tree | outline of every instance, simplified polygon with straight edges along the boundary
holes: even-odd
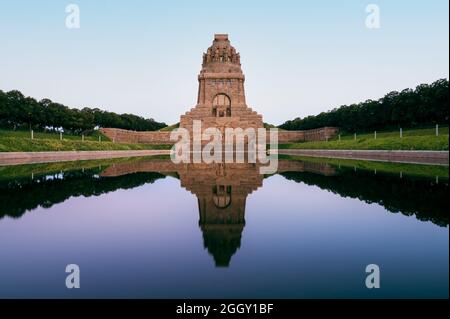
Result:
[[[323,112],[315,116],[309,116],[302,119],[298,118],[284,123],[279,127],[288,130],[305,130],[317,128],[325,126],[335,126],[339,127],[343,130],[351,132],[373,130],[397,127],[415,127],[423,125],[428,125],[440,123],[447,123],[449,119],[448,84],[448,79],[440,79],[430,85],[422,84],[416,87],[415,90],[410,89],[406,89],[400,92],[393,91],[387,94],[382,98],[376,101],[370,100],[357,104],[353,104],[349,106],[344,105],[327,112]]]
[[[16,90],[7,92],[0,91],[0,126],[15,128],[22,126],[29,128],[38,128],[63,129],[75,133],[81,133],[92,129],[96,127],[105,127],[120,128],[139,131],[155,131],[168,125],[157,122],[152,119],[146,119],[142,117],[131,114],[118,114],[101,110],[97,108],[92,109],[86,107],[82,109],[70,108],[62,104],[56,103],[48,99],[44,99],[38,102],[32,97],[26,97],[20,92]]]

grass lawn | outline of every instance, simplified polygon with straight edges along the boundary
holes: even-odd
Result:
[[[309,142],[285,144],[280,144],[278,149],[339,149],[362,150],[440,150],[449,151],[449,129],[447,125],[439,128],[439,136],[435,136],[435,128],[407,130],[403,130],[403,136],[401,139],[398,131],[377,132],[377,138],[375,139],[374,133],[367,134],[357,134],[355,139],[354,135],[342,133],[340,139],[336,137],[328,141]],[[64,134],[61,141],[59,133],[38,132],[34,132],[34,139],[31,141],[31,136],[29,131],[22,131],[0,130],[0,152],[65,151],[111,150],[136,150],[159,149],[170,149],[171,145],[131,144],[127,144],[113,143],[105,136],[98,131],[89,136],[85,136],[83,142],[81,136]]]
[[[31,132],[27,130],[19,130],[15,131],[11,130],[4,130],[0,129],[0,139],[8,137],[13,137],[20,138],[31,139]],[[60,134],[56,132],[42,132],[34,131],[33,135],[35,139],[45,139],[60,140]],[[84,141],[99,141],[99,136],[102,141],[110,141],[110,139],[98,131],[94,131],[92,134],[84,136]],[[62,138],[64,140],[79,141],[83,140],[81,135],[72,135],[63,133]]]
[[[337,149],[360,150],[445,150],[449,150],[449,132],[448,126],[439,128],[439,136],[435,136],[435,128],[410,130],[404,130],[402,139],[398,131],[378,132],[375,140],[375,133],[356,135],[356,141],[354,134],[341,134],[341,138],[335,137],[328,141],[309,142],[285,144],[280,144],[278,149]]]
[[[33,141],[29,131],[12,131],[0,130],[0,152],[28,152],[51,151],[75,151],[106,150],[134,150],[171,149],[170,145],[133,144],[125,144],[113,143],[105,136],[98,132],[86,137],[83,142],[81,136],[71,135],[64,135],[61,141],[59,133],[53,133],[35,132]],[[99,143],[99,136],[101,140]]]
[[[299,156],[283,155],[279,155],[280,159],[294,160],[314,163],[329,164],[336,167],[345,167],[354,169],[358,169],[376,171],[394,174],[400,174],[400,173],[412,176],[430,177],[449,178],[449,173],[448,166],[425,165],[421,165],[405,163],[398,163],[358,160],[348,159],[326,158]]]
[[[409,129],[404,129],[402,133],[403,137],[422,136],[435,136],[436,131],[434,126],[433,128]],[[381,131],[377,132],[377,139],[382,138],[400,138],[400,130],[390,131]],[[369,133],[365,133],[361,134],[357,133],[357,139],[363,138],[370,139],[374,139],[375,135],[375,132],[371,132]],[[439,125],[439,135],[449,135],[449,129],[448,125]],[[354,133],[341,132],[341,140],[354,140]],[[338,136],[337,136],[330,140],[338,140]]]

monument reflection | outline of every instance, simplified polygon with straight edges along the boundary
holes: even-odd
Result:
[[[260,164],[254,163],[186,164],[174,164],[169,161],[144,160],[132,163],[122,163],[111,166],[102,173],[101,177],[110,177],[140,172],[176,173],[179,177],[181,186],[196,196],[198,201],[199,219],[199,226],[203,234],[204,246],[213,257],[217,267],[228,267],[232,257],[241,246],[241,239],[245,224],[245,216],[246,200],[249,194],[261,187],[265,176],[260,173]],[[282,160],[279,163],[278,173],[290,171],[308,171],[331,176],[335,170],[327,164],[322,164]]]
[[[172,176],[180,180],[180,185],[196,197],[198,205],[198,224],[203,236],[203,243],[217,267],[228,267],[232,262],[232,258],[241,246],[242,233],[246,224],[245,216],[247,197],[263,185],[263,180],[271,176],[260,174],[260,165],[248,163],[202,164],[174,164],[170,159],[152,157],[121,160],[100,164],[96,162],[74,163],[57,163],[42,165],[26,165],[0,168],[0,224],[4,217],[19,219],[25,214],[39,208],[50,208],[54,205],[62,203],[73,197],[86,197],[97,196],[121,189],[130,190]],[[389,212],[412,216],[423,222],[430,222],[440,227],[448,227],[448,175],[443,173],[447,168],[433,168],[433,172],[444,177],[429,176],[431,168],[414,166],[409,168],[411,174],[396,174],[388,172],[394,169],[393,165],[382,164],[387,172],[343,166],[327,161],[322,162],[302,160],[292,160],[279,158],[277,173],[288,181],[314,186],[324,191],[331,192],[341,197],[355,199],[384,207]],[[427,173],[422,177],[412,175],[422,170]]]

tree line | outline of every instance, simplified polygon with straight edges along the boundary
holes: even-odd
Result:
[[[109,127],[140,131],[155,131],[167,126],[165,123],[158,122],[153,119],[148,119],[131,114],[119,114],[98,109],[86,107],[82,109],[70,108],[62,104],[54,102],[49,99],[43,99],[39,101],[31,97],[26,97],[19,91],[15,90],[7,92],[0,91],[0,127],[10,129],[26,128],[33,129],[44,129],[57,130],[62,129],[74,133],[79,133],[88,131],[98,127]]]
[[[87,169],[83,171],[74,171],[64,172],[61,178],[48,178],[51,174],[45,174],[40,176],[36,176],[32,179],[26,178],[0,179],[0,201],[2,205],[0,208],[0,220],[5,216],[16,218],[20,217],[26,212],[32,210],[40,206],[44,208],[50,208],[55,204],[65,202],[68,198],[82,196],[84,197],[97,196],[111,192],[120,189],[130,189],[141,186],[148,183],[152,183],[161,178],[165,178],[165,176],[155,172],[143,172],[126,175],[111,177],[96,177],[102,171],[99,169]]]
[[[447,227],[449,224],[449,203],[448,198],[449,186],[448,179],[438,183],[431,182],[429,179],[410,177],[406,178],[400,178],[396,175],[388,174],[375,174],[371,171],[365,170],[359,170],[356,174],[353,168],[348,168],[342,167],[337,174],[331,177],[309,172],[289,172],[281,173],[285,178],[304,184],[317,186],[322,189],[327,190],[342,197],[355,198],[370,204],[375,203],[381,205],[389,211],[395,213],[399,212],[407,216],[414,216],[421,221],[430,221],[442,227]]]
[[[382,98],[378,100],[368,100],[361,103],[349,105],[344,105],[327,112],[323,112],[315,116],[310,116],[303,118],[297,118],[286,122],[278,127],[288,130],[305,130],[328,126],[335,127],[340,127],[342,130],[350,132],[360,132],[393,128],[404,127],[410,128],[443,123],[448,123],[449,117],[449,84],[447,79],[440,79],[431,84],[423,84],[419,85],[414,89],[406,89],[400,92],[393,91],[387,94]]]

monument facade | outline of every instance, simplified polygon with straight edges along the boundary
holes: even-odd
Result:
[[[250,127],[255,129],[263,127],[262,116],[258,114],[246,105],[246,101],[244,84],[245,78],[241,68],[240,55],[231,44],[226,34],[216,34],[213,43],[203,55],[203,59],[202,68],[198,77],[199,84],[198,91],[197,105],[184,115],[181,116],[180,123],[180,127],[185,128],[192,132],[193,120],[200,120],[203,128],[212,127],[219,128],[224,135],[224,128],[240,128],[245,129]]]
[[[248,128],[264,128],[262,116],[247,106],[244,86],[245,78],[241,66],[241,56],[231,44],[227,34],[216,34],[212,44],[203,54],[202,67],[198,77],[198,84],[197,104],[192,109],[181,116],[179,126],[186,129],[192,133],[193,121],[201,121],[201,128],[218,128],[223,135],[225,128],[240,128],[244,130]],[[148,132],[140,132],[111,128],[102,128],[101,131],[113,141],[119,143],[173,144],[177,141],[170,141],[170,132],[166,131]],[[278,143],[288,143],[309,141],[326,140],[337,134],[339,128],[326,127],[317,129],[304,131],[278,131]]]

